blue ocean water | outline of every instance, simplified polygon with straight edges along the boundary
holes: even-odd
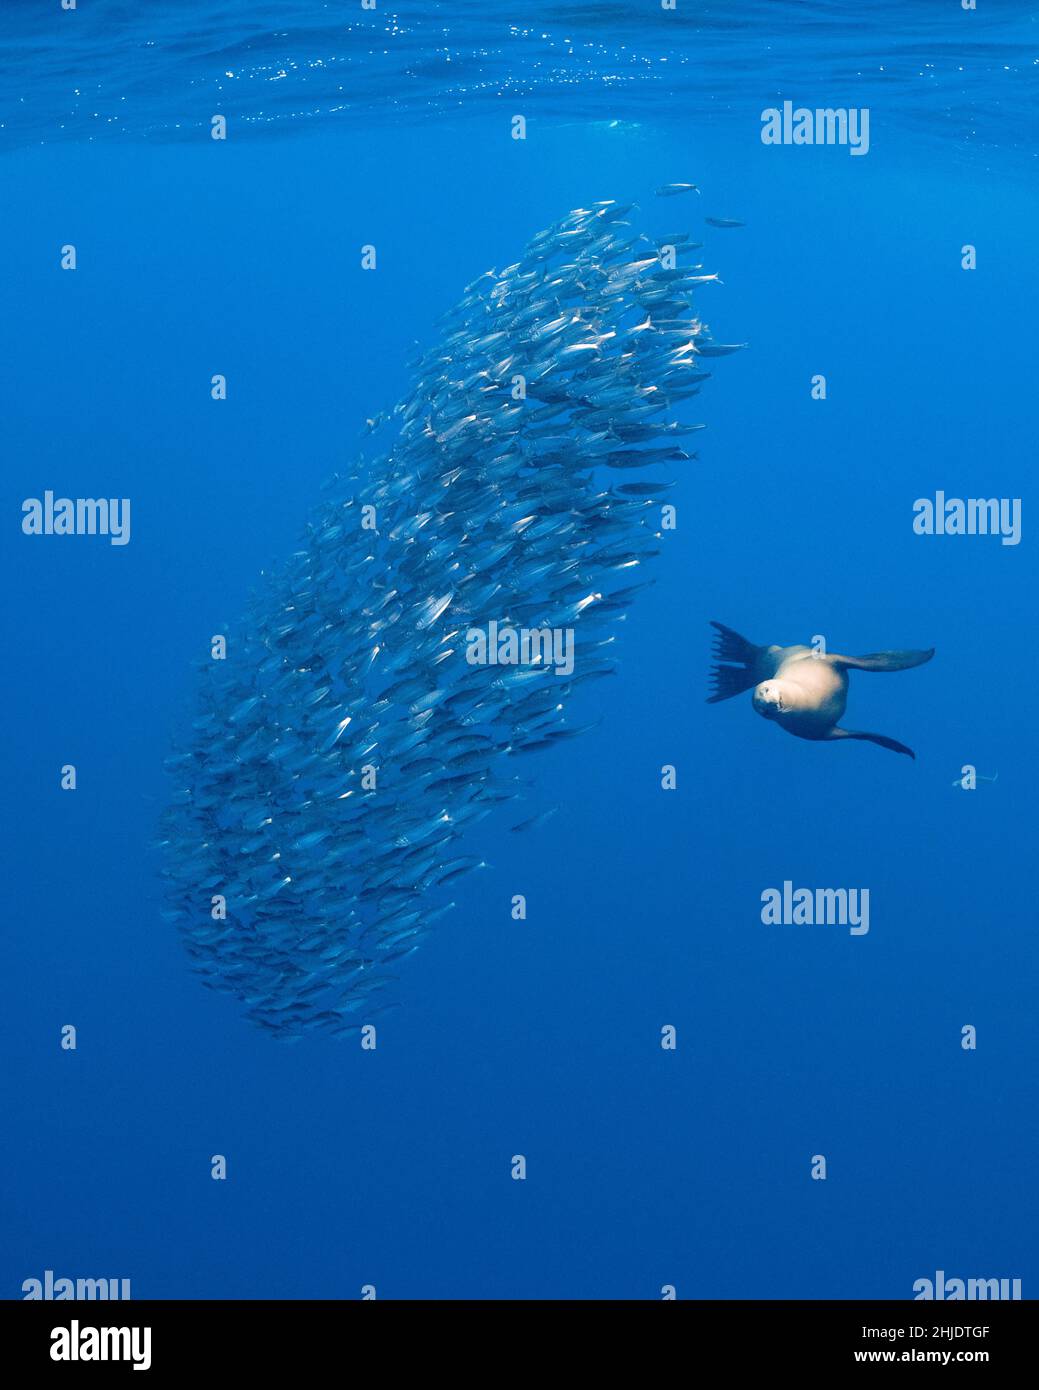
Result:
[[[4,949],[5,1167],[0,1239],[5,1297],[36,1276],[131,1278],[134,1297],[420,1297],[679,1298],[912,1298],[915,1280],[947,1275],[1035,1280],[1036,953],[1030,862],[1035,739],[1029,724],[1035,563],[1028,518],[1033,445],[1035,21],[1027,6],[751,4],[691,7],[432,5],[244,5],[8,6],[2,20],[3,266],[8,812]],[[267,566],[290,556],[325,479],[367,449],[361,426],[409,390],[408,360],[440,338],[436,321],[480,272],[516,261],[531,235],[575,209],[608,198],[640,204],[637,225],[692,232],[722,284],[705,286],[695,306],[719,340],[750,345],[718,365],[696,404],[699,460],[670,467],[678,519],[623,625],[617,674],[574,695],[583,737],[526,760],[530,811],[560,805],[545,827],[515,836],[495,818],[470,829],[465,847],[492,866],[451,886],[457,907],[402,966],[374,1051],[316,1034],[289,1048],[244,1021],[233,1000],[201,989],[164,910],[160,822],[173,788],[162,764],[195,704],[197,663],[214,633],[232,629]],[[935,646],[931,664],[903,675],[852,674],[847,723],[908,742],[915,762],[866,743],[807,744],[755,718],[748,698],[706,706],[712,618],[761,643],[825,640],[844,653]],[[763,146],[759,113],[784,101],[870,109],[870,151]],[[22,535],[22,502],[54,494],[132,499],[132,541]],[[762,925],[761,893],[783,885],[869,888],[871,929]],[[914,534],[913,503],[937,494],[1022,499],[1022,539]],[[659,201],[655,188],[693,180],[702,193]],[[966,763],[996,781],[953,787]],[[378,271],[360,270],[363,244],[378,246]],[[227,375],[228,400],[210,399],[212,374]],[[229,118],[226,142],[208,134],[216,112]],[[64,245],[77,246],[76,272],[59,269]]]

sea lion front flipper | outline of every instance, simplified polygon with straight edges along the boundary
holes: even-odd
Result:
[[[715,703],[732,697],[755,686],[774,673],[776,663],[767,661],[769,648],[755,645],[734,631],[711,619],[711,625],[716,631],[713,655],[715,663],[710,673],[714,684],[708,703]]]
[[[826,658],[832,665],[867,671],[890,672],[908,669],[924,664],[933,657],[935,649],[925,650],[889,651],[856,657],[828,654]]]
[[[843,739],[853,739],[870,741],[896,752],[904,754],[915,760],[915,753],[907,746],[889,737],[874,733],[850,731],[834,726],[825,737],[830,740]]]

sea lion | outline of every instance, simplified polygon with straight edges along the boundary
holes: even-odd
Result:
[[[900,742],[880,734],[851,731],[836,727],[846,708],[849,669],[890,672],[904,670],[924,664],[932,658],[935,649],[884,652],[855,657],[821,652],[807,646],[757,646],[718,622],[711,621],[716,631],[712,676],[715,684],[707,703],[722,701],[753,687],[754,710],[796,736],[814,741],[846,739],[867,740],[915,759],[913,751]]]

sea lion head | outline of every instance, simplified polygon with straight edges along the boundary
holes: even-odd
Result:
[[[753,703],[755,710],[765,718],[773,719],[796,708],[796,689],[791,682],[775,679],[771,679],[758,684],[753,691]]]

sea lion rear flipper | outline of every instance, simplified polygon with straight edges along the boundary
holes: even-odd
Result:
[[[730,698],[756,685],[770,673],[761,669],[762,658],[767,649],[753,644],[736,632],[711,619],[711,626],[716,629],[714,650],[712,654],[715,662],[710,674],[714,685],[707,702],[714,703]]]
[[[915,760],[915,753],[907,746],[889,737],[874,733],[850,731],[836,727],[833,727],[826,736],[830,740],[849,738],[870,741],[896,752],[904,754]]]
[[[889,651],[856,657],[828,654],[828,659],[831,665],[869,671],[890,672],[908,669],[924,664],[933,657],[935,649],[925,650]]]

